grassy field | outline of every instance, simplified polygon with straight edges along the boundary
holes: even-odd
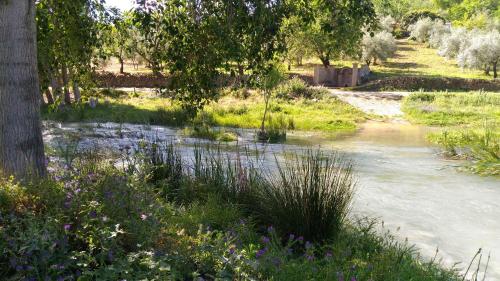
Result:
[[[424,44],[405,39],[397,40],[398,48],[395,57],[388,59],[388,61],[380,64],[371,66],[374,75],[373,79],[378,79],[387,77],[404,76],[437,77],[487,79],[493,78],[485,75],[482,71],[474,70],[465,70],[459,67],[454,60],[448,60],[438,55],[436,49],[429,48]],[[314,58],[306,61],[305,65],[302,67],[293,66],[292,72],[307,75],[312,75],[314,65],[321,64],[319,60]],[[352,67],[353,61],[333,61],[332,64],[339,66],[345,66]]]
[[[49,108],[44,110],[43,117],[48,120],[54,120],[68,122],[106,122],[133,123],[174,126],[181,127],[195,124],[252,129],[260,127],[264,109],[264,102],[262,96],[256,92],[252,92],[248,98],[236,98],[233,93],[227,94],[218,101],[209,105],[193,119],[178,105],[174,104],[170,99],[145,95],[134,96],[126,95],[115,98],[108,98],[107,102],[101,102],[94,110],[85,104],[68,108],[53,110]],[[288,129],[304,131],[316,131],[331,132],[341,130],[355,130],[358,123],[365,121],[369,116],[336,98],[325,95],[320,99],[295,99],[289,100],[277,99],[272,101],[270,107],[270,117],[275,120],[285,119],[288,125]]]
[[[466,158],[472,161],[470,168],[475,172],[486,175],[500,175],[500,93],[473,92],[469,93],[437,93],[415,93],[404,99],[403,109],[408,119],[414,123],[443,127],[442,132],[430,135],[430,139],[444,147],[449,156]]]

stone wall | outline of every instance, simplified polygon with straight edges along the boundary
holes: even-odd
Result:
[[[360,69],[357,64],[353,64],[353,68],[341,68],[318,66],[314,67],[314,74],[313,81],[315,85],[320,85],[334,87],[351,87],[359,85],[370,74],[370,70],[368,66],[364,64]]]

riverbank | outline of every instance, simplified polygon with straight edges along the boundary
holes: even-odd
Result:
[[[429,139],[443,147],[448,157],[466,159],[470,161],[469,169],[477,173],[485,175],[500,175],[500,93],[477,92],[459,93],[435,92],[433,93],[414,93],[405,98],[403,104],[403,110],[409,120],[413,123],[441,127],[442,131],[430,135]]]
[[[122,279],[135,280],[143,278],[172,279],[184,279],[333,280],[461,280],[460,276],[451,270],[445,269],[435,259],[425,262],[419,258],[414,248],[388,233],[378,233],[379,224],[369,219],[337,221],[334,228],[321,228],[328,220],[322,220],[323,214],[310,213],[297,224],[288,219],[290,212],[301,210],[269,203],[289,178],[267,175],[260,169],[251,169],[244,154],[237,153],[227,157],[216,149],[211,152],[202,148],[194,149],[195,159],[185,158],[176,147],[160,143],[152,146],[144,142],[135,147],[142,149],[140,153],[129,147],[120,148],[119,165],[110,165],[109,157],[104,157],[97,151],[76,154],[70,163],[51,162],[51,180],[40,183],[21,185],[8,181],[0,181],[0,208],[8,216],[2,216],[2,248],[6,250],[0,260],[1,275],[14,279],[33,278],[80,278],[114,280]],[[311,152],[300,163],[298,158],[289,158],[280,164],[286,174],[305,176],[309,171],[318,180],[327,175],[324,164],[337,163],[332,168],[347,167],[348,163],[332,154]],[[336,196],[343,196],[352,191],[350,181],[331,181],[338,189]],[[327,201],[319,201],[321,208],[332,208],[345,213],[343,207],[326,205]],[[301,163],[322,164],[311,170],[301,170]],[[341,169],[338,176],[350,178],[349,170]],[[327,188],[329,181],[318,181],[320,189]],[[241,163],[231,164],[223,159],[242,159]],[[307,200],[301,200],[301,208],[308,208]],[[307,232],[305,225],[314,226],[314,232]]]
[[[107,122],[157,125],[181,127],[201,127],[205,126],[255,129],[260,128],[265,107],[262,95],[255,91],[239,90],[224,92],[218,102],[210,104],[193,117],[170,99],[157,96],[151,93],[129,93],[118,91],[106,91],[100,94],[100,101],[96,107],[92,108],[86,103],[69,107],[47,107],[43,112],[43,119],[65,122]],[[326,90],[307,87],[301,83],[301,89],[278,88],[277,97],[271,101],[266,126],[276,126],[284,130],[313,131],[319,131],[328,133],[340,131],[353,131],[371,116],[363,112],[335,97],[330,96]],[[311,96],[302,96],[307,92]]]

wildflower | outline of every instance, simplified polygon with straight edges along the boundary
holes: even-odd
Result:
[[[269,244],[270,242],[270,238],[269,238],[265,236],[262,237],[262,242],[265,244]]]
[[[110,219],[106,216],[102,217],[103,222],[106,222]]]
[[[260,258],[262,256],[267,253],[268,249],[267,246],[266,248],[260,249],[256,254],[256,258]]]
[[[229,254],[232,255],[235,253],[235,248],[233,247],[232,246],[229,250]]]
[[[352,277],[351,280],[352,281],[357,281],[356,277]]]
[[[96,218],[97,216],[97,214],[95,210],[92,210],[89,214],[90,218]]]
[[[71,224],[65,224],[64,226],[64,230],[67,231],[69,231],[71,227]]]
[[[141,220],[145,221],[148,217],[146,214],[141,214],[140,219],[141,217]]]
[[[301,242],[305,239],[303,238],[305,237],[301,236],[296,239]]]

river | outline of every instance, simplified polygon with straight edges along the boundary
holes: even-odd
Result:
[[[483,262],[491,251],[491,259],[486,280],[500,280],[500,179],[493,177],[481,177],[460,170],[461,162],[445,159],[439,155],[439,149],[433,146],[425,140],[425,135],[432,129],[400,123],[376,122],[367,122],[356,133],[328,136],[312,133],[292,133],[285,144],[271,145],[253,145],[253,132],[248,130],[240,130],[240,145],[251,145],[269,155],[283,151],[298,150],[311,147],[339,151],[343,153],[354,161],[358,184],[357,193],[353,207],[353,215],[364,215],[378,218],[383,221],[386,228],[392,231],[401,240],[408,239],[409,243],[415,244],[425,258],[432,258],[439,247],[438,255],[448,267],[460,261],[459,268],[465,268],[480,247],[484,250]],[[45,124],[44,137],[46,142],[54,145],[56,138],[65,132],[72,132],[81,136],[80,145],[105,147],[116,150],[126,145],[134,146],[143,139],[174,140],[187,151],[198,140],[182,138],[177,129],[165,127],[123,124],[55,124]]]

